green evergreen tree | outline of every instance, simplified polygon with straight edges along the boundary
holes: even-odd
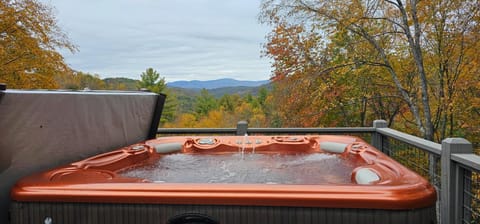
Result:
[[[208,90],[204,89],[202,89],[199,96],[197,97],[196,98],[195,111],[197,118],[200,117],[206,116],[208,113],[210,111],[217,108],[218,104],[216,99],[210,94],[209,94]]]
[[[153,68],[149,68],[144,72],[142,72],[141,77],[141,79],[138,85],[139,89],[147,89],[152,92],[157,93],[162,93],[165,88],[166,88],[165,79],[164,77],[160,78],[160,74],[155,70]]]
[[[148,68],[144,73],[143,71],[141,75],[141,79],[138,85],[139,89],[146,89],[154,93],[160,94],[161,93],[167,95],[166,101],[163,109],[162,116],[160,121],[161,125],[167,122],[172,122],[175,118],[177,105],[177,101],[175,96],[172,92],[167,89],[164,77],[160,77],[160,75],[157,71],[152,68]]]

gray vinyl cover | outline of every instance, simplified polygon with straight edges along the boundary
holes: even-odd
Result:
[[[30,174],[80,160],[87,157],[141,141],[146,140],[154,113],[158,95],[146,92],[109,92],[29,91],[8,90],[0,92],[0,223],[7,223],[7,214],[10,197],[10,190],[16,181],[22,177]]]

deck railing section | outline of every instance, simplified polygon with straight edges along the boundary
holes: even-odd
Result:
[[[437,204],[438,222],[444,224],[467,224],[480,223],[480,156],[474,154],[472,144],[463,138],[450,138],[443,140],[441,144],[429,141],[388,128],[386,122],[382,120],[376,120],[372,127],[340,128],[249,128],[247,122],[241,120],[235,128],[161,128],[157,130],[157,134],[162,135],[208,135],[213,134],[224,135],[289,134],[293,135],[300,134],[335,134],[359,136],[368,141],[375,147],[405,166],[415,171],[429,180],[437,190],[438,199]]]

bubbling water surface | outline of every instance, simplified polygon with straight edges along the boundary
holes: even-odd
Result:
[[[164,183],[221,183],[272,184],[344,184],[351,183],[351,174],[354,166],[346,160],[336,155],[320,153],[304,154],[246,154],[236,153],[234,154],[176,154],[166,155],[160,158],[155,164],[146,166],[132,168],[119,172],[122,176],[146,179],[153,182]]]

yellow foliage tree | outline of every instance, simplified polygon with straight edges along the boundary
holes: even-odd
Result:
[[[219,110],[210,110],[206,116],[200,118],[200,119],[196,124],[197,127],[208,128],[228,127],[230,126],[230,125],[226,123],[224,119],[226,115],[223,111]]]
[[[164,128],[179,128],[177,127],[184,128],[193,128],[197,127],[197,123],[195,115],[189,113],[185,113],[178,116],[175,122],[168,122],[164,124],[163,125]]]
[[[0,3],[0,82],[6,83],[9,88],[56,88],[55,75],[68,72],[69,68],[65,63],[61,54],[56,51],[59,49],[67,49],[73,53],[77,50],[57,24],[52,8],[35,0],[2,0]]]
[[[55,79],[59,87],[59,88],[77,90],[89,89],[92,90],[99,90],[106,89],[106,85],[102,79],[96,74],[93,75],[88,73],[78,72],[73,72],[72,74],[68,74],[60,75],[56,76]]]

